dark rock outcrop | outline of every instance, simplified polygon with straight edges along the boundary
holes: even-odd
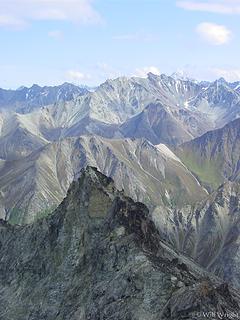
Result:
[[[240,297],[234,290],[223,284],[216,278],[208,274],[195,264],[166,245],[162,240],[144,205],[125,197],[123,193],[116,191],[113,181],[92,168],[86,168],[78,181],[73,183],[64,201],[50,216],[27,226],[11,226],[5,222],[0,221],[0,319],[11,320],[80,320],[115,319],[119,320],[204,319],[205,312],[227,314],[239,312]]]

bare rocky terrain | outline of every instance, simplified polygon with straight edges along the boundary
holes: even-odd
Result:
[[[93,319],[137,319],[203,319],[206,313],[223,315],[239,313],[240,297],[238,293],[218,278],[213,276],[190,260],[169,247],[161,238],[159,232],[150,218],[148,210],[143,204],[135,202],[116,190],[112,179],[108,178],[92,167],[81,172],[79,180],[73,183],[68,192],[67,196],[58,208],[48,217],[27,226],[12,226],[1,220],[0,225],[0,252],[1,256],[0,269],[0,317],[7,320],[21,320],[62,319],[66,320]]]
[[[78,177],[81,168],[87,165],[94,165],[104,173],[114,178],[119,189],[123,188],[132,197],[147,204],[152,209],[157,205],[180,206],[197,202],[230,178],[234,180],[238,177],[239,154],[238,152],[239,138],[238,130],[239,104],[240,95],[238,83],[229,83],[221,79],[211,83],[180,79],[164,75],[158,76],[149,73],[147,78],[128,78],[124,77],[107,81],[93,90],[89,90],[69,84],[56,87],[41,87],[21,88],[16,91],[1,90],[0,99],[0,191],[2,200],[0,214],[3,219],[10,219],[16,223],[26,223],[31,221],[44,210],[50,211],[61,202],[72,180]],[[166,145],[165,151],[170,149],[180,161],[175,161],[157,147]],[[226,124],[226,130],[221,134],[222,129],[216,130]],[[231,160],[227,154],[234,154]],[[213,130],[210,138],[209,130]]]
[[[134,319],[138,320],[179,319],[221,319],[236,318],[239,314],[240,264],[240,187],[239,183],[240,171],[240,85],[220,79],[213,82],[198,82],[187,79],[149,74],[147,78],[121,78],[108,80],[97,88],[78,87],[70,84],[54,87],[42,87],[35,85],[30,88],[20,88],[16,90],[0,90],[0,319],[15,320]]]

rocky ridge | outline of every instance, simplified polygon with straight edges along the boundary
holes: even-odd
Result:
[[[82,172],[79,180],[73,183],[64,201],[50,216],[25,227],[11,226],[6,222],[0,221],[0,252],[1,256],[0,267],[0,317],[9,320],[77,320],[116,319],[123,320],[192,319],[203,319],[207,313],[223,315],[239,313],[240,298],[236,291],[199,267],[193,262],[167,246],[162,240],[144,205],[133,201],[115,189],[113,181],[92,168],[88,168]]]
[[[79,138],[68,138],[46,145],[28,156],[19,160],[3,162],[0,167],[0,188],[3,197],[0,216],[12,223],[25,224],[34,221],[42,211],[58,205],[63,199],[72,181],[78,178],[81,169],[89,165],[96,167],[103,173],[111,177],[116,181],[116,185],[119,190],[124,189],[126,193],[135,200],[145,203],[151,210],[159,205],[173,206],[177,205],[181,206],[187,203],[194,203],[206,197],[207,193],[201,186],[198,181],[179,159],[172,153],[168,147],[162,144],[155,146],[143,139],[107,139],[95,136],[83,136]]]
[[[93,91],[89,92],[85,89],[68,84],[57,87],[42,87],[35,86],[7,93],[0,89],[0,159],[15,159],[29,154],[38,148],[39,141],[45,144],[68,137],[93,134],[108,138],[144,138],[155,144],[163,143],[169,145],[178,145],[184,142],[200,136],[210,130],[219,128],[240,116],[240,95],[236,84],[227,83],[220,79],[212,83],[199,83],[189,80],[177,79],[163,75],[157,76],[150,73],[146,79],[133,77],[129,78],[123,77],[112,80],[108,80]],[[15,151],[13,138],[17,130],[19,138],[19,147]],[[18,95],[24,91],[20,109],[16,108],[18,104]],[[4,106],[6,94],[12,96],[8,106]]]
[[[206,199],[199,203],[193,206],[185,206],[181,209],[176,209],[172,210],[165,207],[156,208],[151,216],[163,238],[174,248],[188,256],[208,270],[240,289],[239,256],[240,258],[240,183],[228,181],[221,186]]]

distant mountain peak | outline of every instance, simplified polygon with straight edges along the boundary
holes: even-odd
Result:
[[[37,84],[34,84],[29,88],[32,89],[40,89],[42,87]]]
[[[228,82],[224,79],[226,78],[222,77],[218,79],[214,82],[224,84],[228,84]]]
[[[171,73],[171,78],[173,78],[175,80],[187,81],[195,83],[197,83],[199,82],[195,79],[190,77],[183,71],[178,71],[174,72],[172,75]]]
[[[222,77],[218,79],[217,79],[209,85],[212,86],[217,87],[217,88],[221,87],[225,89],[227,89],[233,91],[234,91],[231,85],[232,84],[228,82]]]
[[[17,91],[28,90],[28,87],[24,86],[20,86],[20,87],[15,90]]]

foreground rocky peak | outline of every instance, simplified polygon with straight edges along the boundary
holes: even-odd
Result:
[[[61,205],[48,217],[24,227],[8,225],[5,221],[0,221],[0,317],[9,320],[66,320],[105,319],[132,320],[187,319],[204,318],[204,312],[238,313],[240,298],[236,292],[169,247],[162,241],[159,233],[149,215],[148,210],[143,204],[135,202],[115,189],[113,181],[89,166],[86,170],[82,170],[79,180],[73,183]]]

